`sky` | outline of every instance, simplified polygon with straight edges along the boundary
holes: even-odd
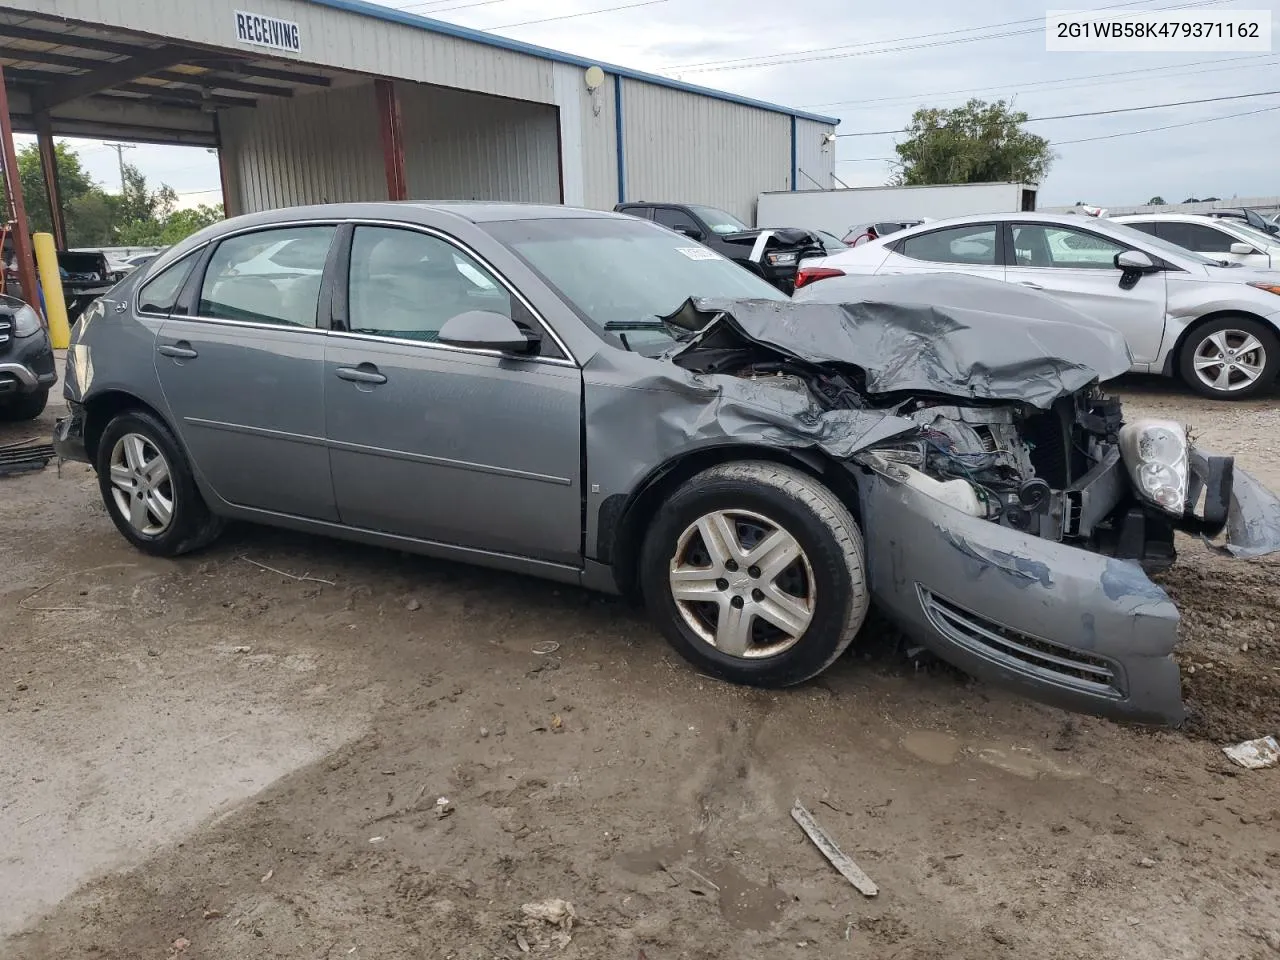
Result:
[[[1017,0],[914,0],[909,4],[847,0],[808,0],[795,4],[756,0],[379,0],[388,5],[609,63],[613,63],[839,118],[836,175],[849,186],[881,185],[892,173],[893,147],[903,129],[917,107],[952,107],[971,97],[1011,99],[1033,118],[1277,91],[1267,96],[1030,123],[1028,128],[1050,140],[1057,158],[1039,193],[1041,207],[1082,202],[1104,205],[1136,204],[1158,195],[1173,203],[1193,197],[1280,195],[1280,0],[1199,0],[1196,6],[1216,11],[1270,10],[1278,35],[1272,52],[1110,53],[1046,52],[1043,20],[1046,4]],[[125,154],[153,181],[169,183],[185,205],[218,200],[217,158],[203,149],[139,145]],[[119,180],[116,152],[94,141],[76,141],[89,172],[108,187]],[[1114,0],[1082,0],[1051,5],[1053,9],[1162,9],[1190,5],[1184,0],[1118,3]]]

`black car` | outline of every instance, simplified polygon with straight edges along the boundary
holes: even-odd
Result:
[[[46,329],[36,311],[20,299],[0,294],[0,421],[34,420],[44,410],[50,389],[57,380],[54,356]]]
[[[795,228],[751,228],[732,215],[718,208],[697,204],[637,202],[617,204],[614,211],[653,221],[692,239],[758,275],[787,294],[794,292],[796,272],[801,259],[823,256],[828,252],[821,238],[813,231]]]

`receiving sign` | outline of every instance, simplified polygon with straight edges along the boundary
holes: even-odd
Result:
[[[294,53],[301,53],[299,26],[296,22],[239,11],[235,11],[235,36],[241,42]]]

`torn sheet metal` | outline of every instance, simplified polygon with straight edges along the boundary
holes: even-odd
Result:
[[[767,347],[789,358],[816,364],[837,363],[856,366],[865,372],[867,393],[932,392],[967,398],[1022,401],[1042,409],[1098,379],[1107,380],[1127,371],[1132,363],[1123,335],[1045,294],[993,280],[949,274],[928,274],[834,278],[800,290],[792,301],[698,301],[699,313],[720,314],[672,359],[685,366],[702,348],[727,348],[732,342]]]
[[[721,374],[700,374],[641,356],[610,351],[595,355],[583,371],[589,385],[587,427],[589,443],[594,437],[621,457],[634,458],[650,467],[677,451],[708,444],[739,442],[794,449],[817,448],[835,459],[846,460],[857,452],[918,428],[917,422],[884,410],[825,409],[799,378],[779,376],[753,378]],[[637,416],[637,408],[645,410],[645,417]]]
[[[1206,540],[1213,549],[1239,559],[1252,559],[1280,551],[1280,497],[1265,487],[1254,477],[1237,466],[1234,470],[1231,496],[1225,532],[1225,543],[1219,544]]]

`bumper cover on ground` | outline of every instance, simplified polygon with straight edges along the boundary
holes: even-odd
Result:
[[[1172,657],[1180,614],[1170,599],[1134,562],[1118,560],[1019,532],[965,514],[874,471],[862,479],[862,513],[872,593],[881,608],[907,632],[941,658],[976,677],[1010,687],[1027,696],[1073,710],[1134,721],[1178,725],[1184,718],[1179,670]]]

